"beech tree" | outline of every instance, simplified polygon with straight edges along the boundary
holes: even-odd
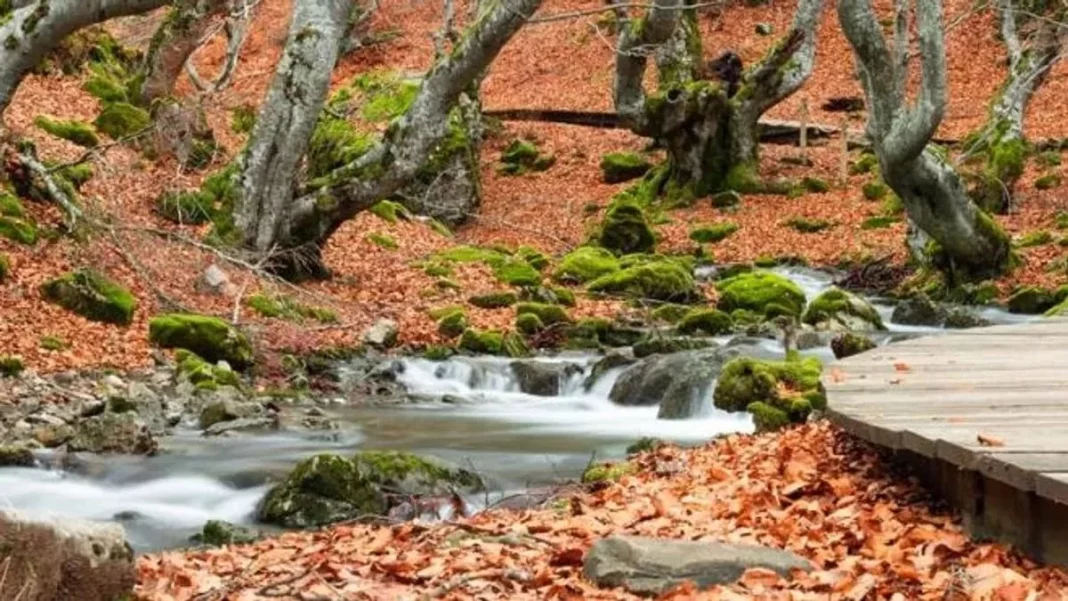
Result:
[[[620,22],[615,75],[615,110],[634,133],[664,142],[669,157],[654,183],[652,193],[687,200],[726,190],[755,191],[765,188],[758,180],[757,158],[759,134],[758,119],[769,109],[796,92],[813,71],[817,26],[822,12],[823,0],[799,0],[791,30],[779,40],[762,60],[741,71],[735,81],[732,73],[725,80],[707,74],[694,0],[655,0],[642,18]],[[648,94],[643,83],[649,56],[653,56],[660,76],[657,90]],[[741,67],[725,65],[727,71]]]
[[[893,43],[889,45],[869,0],[838,0],[838,12],[841,26],[854,51],[858,71],[869,109],[867,128],[884,180],[900,198],[911,222],[930,238],[924,258],[945,269],[954,281],[986,278],[1004,271],[1011,263],[1010,240],[993,220],[972,201],[958,172],[945,154],[931,147],[929,143],[944,115],[948,95],[942,0],[918,0],[913,10],[911,0],[895,0],[895,29]],[[920,71],[919,91],[914,101],[909,102],[905,93],[910,53],[908,16],[912,9],[915,13]]]

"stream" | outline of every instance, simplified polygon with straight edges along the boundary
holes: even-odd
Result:
[[[557,397],[540,397],[521,393],[507,359],[493,357],[455,358],[440,363],[411,357],[401,360],[405,368],[398,377],[415,400],[399,407],[331,407],[331,413],[348,428],[329,432],[282,431],[269,434],[229,437],[204,437],[196,430],[179,430],[161,441],[161,451],[153,457],[86,456],[78,473],[26,468],[0,468],[0,504],[33,514],[61,514],[97,520],[119,520],[125,527],[132,547],[141,552],[189,545],[187,538],[211,518],[241,524],[253,524],[256,505],[273,482],[289,471],[297,461],[319,452],[350,453],[359,449],[394,449],[434,455],[477,470],[487,478],[494,493],[482,501],[576,477],[591,460],[623,457],[625,447],[646,436],[684,444],[698,444],[722,433],[751,431],[753,426],[748,414],[730,414],[713,409],[702,417],[685,420],[657,420],[657,407],[619,407],[608,401],[608,394],[623,368],[610,370],[587,391],[583,383],[598,355],[566,353],[539,361],[566,362],[578,367]],[[776,269],[799,284],[810,300],[831,284],[830,275],[807,269]],[[881,344],[896,336],[936,333],[940,329],[891,324],[892,306],[871,298],[891,330],[874,337]],[[1011,323],[1028,319],[988,307],[978,314],[995,323]],[[832,362],[829,347],[802,352]],[[783,350],[776,341],[767,340],[767,348],[781,354]],[[47,461],[47,451],[38,456]]]

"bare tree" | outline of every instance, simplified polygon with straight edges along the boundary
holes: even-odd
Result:
[[[239,158],[234,184],[237,198],[234,211],[235,242],[261,256],[272,256],[274,268],[292,276],[323,275],[319,248],[341,223],[401,188],[414,177],[447,132],[450,111],[540,4],[542,0],[500,0],[482,11],[450,54],[437,61],[423,79],[410,108],[390,125],[383,137],[362,155],[312,183],[299,182],[300,167],[325,100],[332,71],[346,37],[353,7],[351,0],[310,0],[296,4],[285,50],[245,151]]]
[[[200,46],[211,29],[216,18],[226,12],[230,4],[229,0],[177,0],[153,37],[145,61],[144,83],[142,87],[142,100],[147,105],[158,99],[170,96],[177,80],[190,56]]]
[[[709,67],[704,64],[694,0],[656,0],[643,17],[620,23],[615,76],[615,107],[620,116],[635,133],[665,142],[669,158],[653,191],[686,200],[729,189],[751,191],[762,187],[757,178],[758,119],[769,109],[797,91],[813,70],[817,25],[822,12],[823,0],[800,0],[791,29],[762,60],[745,70],[735,54],[726,52]],[[643,82],[649,55],[654,55],[659,75],[659,90],[647,94]]]
[[[1024,118],[1030,101],[1034,94],[1045,82],[1051,69],[1061,56],[1066,28],[1064,22],[1068,9],[1064,2],[1030,2],[1019,0],[998,0],[1000,32],[1008,54],[1009,72],[990,108],[989,118],[981,130],[971,137],[965,151],[968,157],[985,157],[984,171],[979,175],[975,195],[983,207],[989,210],[1003,212],[1009,208],[1015,183],[1022,174],[1027,151],[1024,133]]]
[[[947,75],[941,0],[918,0],[915,10],[921,73],[919,91],[915,100],[909,103],[905,93],[909,52],[908,17],[911,0],[895,0],[896,11],[894,43],[889,47],[869,0],[838,0],[838,13],[842,28],[854,51],[858,70],[869,108],[868,131],[885,181],[901,199],[912,222],[933,241],[927,257],[946,269],[954,281],[982,278],[1004,271],[1010,264],[1011,255],[1008,238],[995,222],[970,199],[959,175],[947,158],[928,146],[943,117],[947,101]]]

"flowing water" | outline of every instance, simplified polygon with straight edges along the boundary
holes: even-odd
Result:
[[[319,452],[345,453],[365,448],[406,450],[438,456],[475,469],[489,478],[498,495],[576,477],[592,459],[621,457],[626,446],[645,436],[683,443],[700,443],[722,433],[752,431],[752,423],[747,414],[729,414],[710,408],[700,417],[687,420],[657,420],[657,407],[618,407],[607,396],[622,369],[608,372],[588,391],[583,384],[597,356],[585,354],[562,355],[538,360],[570,363],[578,367],[558,397],[540,397],[521,393],[507,360],[493,357],[459,358],[443,362],[404,358],[400,379],[417,401],[401,406],[332,409],[346,429],[329,432],[290,432],[230,438],[207,438],[194,431],[180,431],[162,441],[162,451],[155,457],[88,457],[78,473],[22,468],[0,468],[0,504],[31,513],[70,515],[98,520],[119,520],[125,525],[132,545],[139,551],[180,546],[209,519],[252,524],[256,505],[273,480],[285,474],[298,460]],[[809,269],[779,270],[799,284],[810,299],[830,285],[831,277]],[[889,324],[891,307],[874,301],[892,330],[884,337],[937,330]],[[983,316],[1000,324],[1018,319],[1002,311],[987,310]],[[810,351],[825,360],[833,359],[828,348]],[[769,350],[783,351],[775,341],[766,341]]]

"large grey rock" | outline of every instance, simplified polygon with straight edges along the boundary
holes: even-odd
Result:
[[[392,320],[383,318],[376,321],[368,331],[364,334],[364,342],[373,347],[383,349],[392,347],[396,344],[399,331],[397,323]]]
[[[891,317],[892,322],[904,325],[931,326],[940,326],[945,322],[947,315],[946,310],[933,301],[927,296],[921,293],[903,301],[896,306]]]
[[[773,358],[774,354],[755,345],[740,345],[718,348],[710,348],[663,355],[653,355],[645,358],[628,368],[622,373],[609,394],[610,400],[616,404],[626,406],[643,406],[660,405],[658,417],[664,419],[686,419],[704,414],[711,410],[711,387],[726,362],[736,357],[747,356],[762,358]]]
[[[267,430],[276,429],[280,426],[276,416],[264,416],[262,417],[247,417],[234,419],[215,423],[204,430],[203,436],[216,436],[232,432],[256,430]]]
[[[613,536],[596,542],[587,554],[584,561],[584,574],[589,580],[602,587],[621,587],[638,595],[656,595],[691,580],[701,589],[735,582],[749,568],[769,569],[787,577],[793,569],[809,570],[812,566],[806,559],[789,552],[765,547],[626,536]]]
[[[0,600],[17,599],[25,601],[113,601],[132,597],[136,576],[133,552],[126,541],[124,529],[117,524],[89,522],[75,519],[36,519],[8,510],[0,510],[0,565],[5,566],[0,581]]]
[[[214,263],[207,267],[197,283],[197,290],[204,293],[231,296],[233,286],[228,275],[219,267]]]
[[[83,420],[76,425],[74,436],[67,441],[67,449],[74,452],[137,454],[154,454],[158,446],[144,422],[134,412],[118,413],[107,412],[101,415]]]
[[[590,374],[583,383],[583,386],[586,391],[590,391],[602,377],[609,371],[635,363],[636,359],[632,350],[628,348],[610,350],[605,356],[595,363],[591,370]]]
[[[516,361],[511,363],[510,367],[516,377],[520,390],[525,393],[538,396],[556,396],[561,394],[567,381],[573,376],[582,372],[581,368],[575,364],[559,362],[531,361]]]

